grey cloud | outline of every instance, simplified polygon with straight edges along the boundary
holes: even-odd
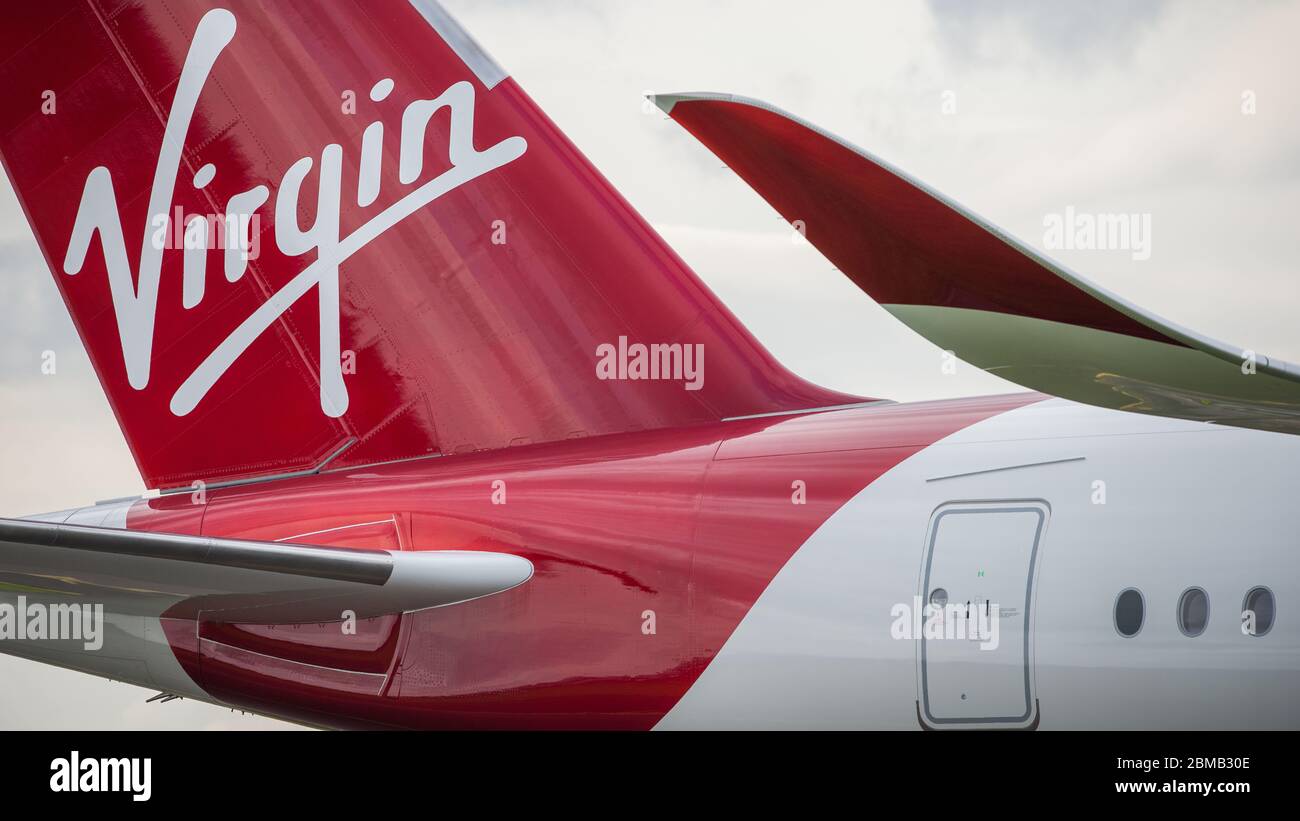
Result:
[[[968,61],[995,63],[1010,57],[1008,53],[980,46],[982,38],[999,29],[1012,31],[1026,38],[1038,54],[1051,60],[1084,68],[1103,60],[1125,59],[1141,38],[1164,11],[1165,3],[1160,0],[1133,2],[1129,0],[1091,0],[1087,3],[1068,0],[1047,0],[1040,2],[1028,0],[929,0],[937,25],[939,35],[948,53]]]

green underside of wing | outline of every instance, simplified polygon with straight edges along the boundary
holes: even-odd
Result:
[[[886,309],[906,325],[961,360],[1032,390],[1099,407],[1261,430],[1300,434],[1300,384],[1248,369],[1195,349],[1072,325],[994,312],[944,307],[885,305]]]

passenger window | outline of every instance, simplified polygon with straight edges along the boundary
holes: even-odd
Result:
[[[1144,622],[1144,601],[1141,593],[1133,588],[1128,588],[1120,593],[1115,602],[1114,613],[1115,626],[1120,635],[1124,637],[1134,637],[1141,629]]]
[[[1243,628],[1246,633],[1257,637],[1262,636],[1269,632],[1274,622],[1275,604],[1272,592],[1266,587],[1260,586],[1252,589],[1247,593],[1243,603]],[[1253,623],[1246,620],[1248,616],[1253,619]]]
[[[1178,603],[1178,625],[1183,634],[1189,637],[1199,636],[1206,628],[1208,621],[1209,609],[1208,596],[1202,588],[1192,587],[1183,592]]]

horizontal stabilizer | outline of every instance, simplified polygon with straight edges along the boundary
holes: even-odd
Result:
[[[396,614],[472,600],[510,589],[530,579],[533,567],[527,559],[509,554],[471,551],[389,551],[296,545],[122,530],[0,518],[0,586],[7,599],[22,593],[28,601],[99,603],[109,613],[249,624],[287,624],[341,620],[344,610],[360,618]]]

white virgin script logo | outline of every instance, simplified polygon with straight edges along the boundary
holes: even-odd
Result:
[[[312,157],[301,158],[285,172],[275,199],[275,241],[281,252],[296,258],[316,248],[317,258],[252,313],[211,352],[173,394],[169,407],[176,416],[189,414],[242,353],[301,297],[316,287],[319,300],[319,364],[321,410],[330,417],[341,417],[349,407],[340,353],[339,266],[362,247],[437,198],[522,156],[528,147],[524,138],[512,136],[481,152],[473,147],[475,92],[472,83],[461,80],[432,100],[415,100],[402,111],[398,181],[407,186],[416,182],[422,170],[425,133],[432,116],[444,107],[450,109],[449,157],[451,168],[423,184],[372,218],[348,236],[340,237],[342,147],[330,143],[321,152],[316,216],[312,229],[301,231],[297,216],[300,187],[313,165]],[[98,166],[87,177],[63,267],[66,275],[80,272],[95,232],[100,235],[128,381],[138,391],[149,383],[163,246],[153,238],[160,228],[165,234],[184,142],[201,91],[219,54],[233,40],[237,19],[226,9],[213,9],[201,19],[185,62],[165,128],[149,200],[149,221],[142,240],[138,275],[134,286],[110,171]],[[248,264],[246,235],[249,218],[270,196],[265,185],[231,196],[226,209],[227,224],[238,227],[223,238],[226,281],[237,282]],[[356,204],[370,206],[379,194],[383,124],[375,121],[364,131]],[[206,256],[201,247],[184,258],[183,306],[190,309],[202,301]],[[384,78],[371,89],[371,99],[379,103],[393,91],[393,80]],[[196,173],[193,187],[201,190],[217,173],[210,163]]]

